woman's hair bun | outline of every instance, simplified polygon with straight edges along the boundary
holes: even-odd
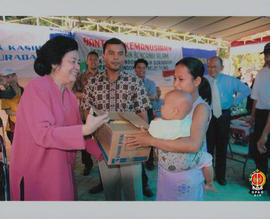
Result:
[[[38,75],[43,76],[47,74],[50,74],[51,70],[51,66],[44,63],[44,61],[38,56],[35,61],[34,64],[34,69],[35,71]]]

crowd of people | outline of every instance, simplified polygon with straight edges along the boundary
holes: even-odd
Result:
[[[84,164],[83,175],[90,175],[94,159],[98,160],[99,180],[98,185],[89,185],[89,193],[97,193],[104,190],[105,201],[142,201],[144,196],[152,197],[153,193],[148,184],[148,178],[145,168],[151,171],[155,168],[154,160],[157,159],[158,173],[156,200],[171,200],[175,201],[204,200],[205,190],[216,191],[213,181],[223,186],[227,185],[226,172],[226,157],[230,131],[231,109],[248,97],[253,100],[251,112],[251,123],[254,123],[254,136],[252,146],[255,152],[254,159],[258,168],[267,175],[270,146],[270,85],[270,42],[264,46],[265,65],[258,73],[252,90],[238,79],[223,73],[223,60],[217,56],[211,57],[207,62],[208,75],[204,75],[205,71],[204,65],[199,59],[191,57],[182,58],[175,65],[173,89],[161,99],[161,89],[147,77],[148,62],[144,59],[135,60],[133,74],[123,71],[127,50],[125,43],[117,38],[112,38],[104,42],[102,55],[105,71],[99,72],[99,54],[91,50],[86,57],[87,70],[83,73],[79,73],[79,64],[78,45],[75,40],[65,36],[57,36],[47,41],[38,51],[34,66],[35,72],[40,76],[31,80],[24,89],[18,85],[16,73],[8,68],[0,74],[0,95],[2,108],[8,115],[6,131],[12,146],[10,168],[10,186],[11,200],[25,200],[60,201],[77,199],[73,172],[77,152],[81,151],[82,163]],[[135,150],[140,147],[151,147],[149,158],[145,163],[136,163],[116,165],[108,165],[92,134],[101,126],[109,120],[108,112],[133,112],[150,124],[148,131],[143,129],[138,133],[125,136],[124,143]],[[103,115],[97,116],[93,109],[105,111]],[[270,187],[267,179],[267,188],[269,192]]]

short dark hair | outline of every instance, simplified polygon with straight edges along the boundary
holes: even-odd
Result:
[[[91,55],[95,55],[98,59],[99,57],[98,53],[94,51],[90,51],[87,56],[87,58]]]
[[[210,58],[211,59],[209,60],[214,59],[218,60],[221,66],[223,66],[223,62],[222,58],[221,58],[218,56],[214,56]]]
[[[134,68],[136,68],[137,64],[141,63],[145,64],[146,67],[148,67],[148,62],[144,59],[137,59],[134,64]]]
[[[34,69],[37,74],[41,76],[47,75],[51,73],[52,68],[52,64],[61,64],[63,58],[65,54],[71,51],[78,50],[78,46],[77,42],[73,39],[69,37],[63,36],[57,36],[47,41],[40,49],[36,51],[37,55],[37,57],[34,63]]]
[[[265,43],[264,50],[265,51],[261,52],[261,54],[264,53],[264,55],[269,54],[270,54],[270,42],[266,44]]]
[[[112,44],[123,45],[125,52],[126,55],[127,53],[127,51],[126,46],[124,42],[117,38],[112,38],[108,40],[104,43],[103,48],[103,54],[105,53],[107,45]]]

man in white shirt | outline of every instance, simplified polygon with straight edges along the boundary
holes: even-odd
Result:
[[[270,139],[268,134],[268,139],[265,144],[265,151],[259,151],[257,147],[257,143],[261,136],[266,125],[267,119],[270,109],[270,43],[267,43],[264,48],[264,59],[265,63],[263,68],[259,71],[255,79],[254,85],[252,89],[251,98],[254,99],[251,115],[251,122],[255,121],[254,130],[254,142],[251,146],[251,150],[253,149],[256,166],[261,171],[267,176],[268,164],[268,160],[270,149]],[[270,188],[268,180],[265,181],[268,182],[268,191]]]

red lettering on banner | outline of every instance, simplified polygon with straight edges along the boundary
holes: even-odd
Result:
[[[134,43],[135,45],[135,50],[140,50],[140,44],[138,43]]]
[[[163,77],[167,78],[166,77],[174,76],[175,72],[175,70],[173,69],[169,70],[163,70],[162,73]]]
[[[83,37],[83,41],[86,45],[86,46],[98,48],[102,48],[105,41],[106,40],[91,39],[92,38]]]
[[[141,43],[140,50],[146,50],[145,47],[145,46],[146,45],[142,44]]]
[[[135,49],[134,48],[134,44],[132,43],[131,42],[128,49],[131,50]]]
[[[132,42],[125,43],[125,44],[128,50],[146,51],[156,51],[161,52],[166,51],[164,52],[171,51],[172,49],[172,48],[167,46],[159,45],[144,44],[140,43]],[[105,42],[105,40],[93,39],[91,38],[83,37],[83,42],[84,42],[86,46],[92,47],[99,48],[103,47],[103,45]]]

